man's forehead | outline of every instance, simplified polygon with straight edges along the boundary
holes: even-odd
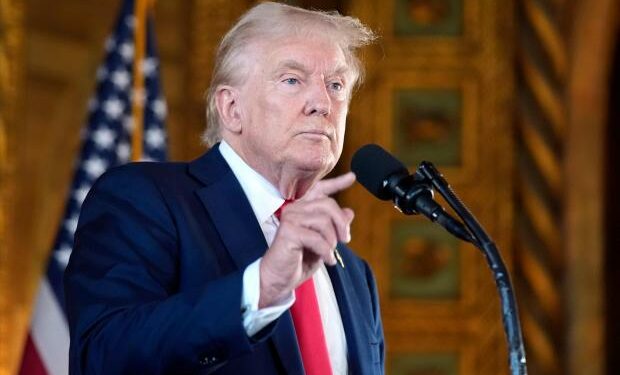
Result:
[[[338,76],[343,78],[347,81],[353,82],[357,81],[358,69],[351,64],[351,60],[341,46],[335,39],[326,37],[322,34],[305,34],[303,35],[260,35],[256,35],[244,47],[245,53],[240,54],[247,67],[257,73],[264,74],[273,79],[276,75],[286,73],[282,70],[295,70],[309,74],[316,71],[326,76]]]
[[[310,73],[318,67],[308,61],[300,59],[292,58],[287,56],[277,61],[273,69],[274,72],[279,72],[285,70],[296,70],[305,73]],[[329,71],[323,72],[328,74],[343,75],[350,73],[351,69],[344,60],[340,61],[334,61],[328,62],[324,68]]]

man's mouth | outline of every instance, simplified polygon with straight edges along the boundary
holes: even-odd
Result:
[[[332,137],[331,133],[325,131],[317,130],[307,130],[309,131],[304,131],[300,132],[300,135],[309,136],[307,137],[316,138],[326,138],[330,140],[332,139]]]

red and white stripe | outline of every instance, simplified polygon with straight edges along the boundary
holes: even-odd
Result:
[[[43,278],[36,300],[31,327],[27,340],[19,374],[24,375],[68,375],[69,332],[67,323],[60,305],[48,282],[47,278]]]

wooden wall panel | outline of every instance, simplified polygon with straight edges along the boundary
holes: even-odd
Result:
[[[615,289],[617,285],[605,284],[604,274],[605,268],[604,210],[608,203],[604,198],[604,183],[609,170],[606,165],[606,143],[617,147],[618,139],[606,141],[606,126],[619,126],[620,124],[607,123],[608,106],[618,107],[620,103],[611,101],[610,84],[611,70],[620,68],[613,65],[613,54],[620,42],[620,3],[616,0],[591,0],[587,2],[575,2],[568,39],[570,64],[568,74],[569,78],[566,97],[568,112],[568,124],[565,145],[565,158],[563,168],[565,179],[564,205],[565,215],[563,226],[565,246],[566,272],[563,286],[567,327],[564,339],[566,350],[565,364],[566,374],[573,375],[589,374],[594,375],[615,374],[619,369],[612,364],[617,363],[619,339],[607,330],[605,321],[617,321],[618,316],[605,316],[605,290],[609,299],[617,300]],[[605,347],[606,334],[608,343],[615,343],[614,347]],[[615,252],[619,250],[608,247]]]
[[[15,173],[15,158],[13,154],[14,149],[9,141],[21,116],[23,93],[23,53],[24,49],[23,20],[23,5],[17,0],[0,0],[0,375],[8,375],[12,373],[8,365],[16,353],[13,343],[13,324],[17,315],[13,302],[17,296],[13,288],[14,282],[10,266],[12,218],[12,202],[16,193],[15,187],[12,183]]]

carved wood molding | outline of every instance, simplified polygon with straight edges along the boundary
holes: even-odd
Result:
[[[532,374],[558,375],[563,373],[563,341],[564,315],[562,289],[563,267],[563,244],[561,230],[562,202],[562,166],[564,142],[567,124],[566,106],[564,101],[568,60],[564,34],[562,27],[566,5],[548,0],[520,0],[519,5],[519,37],[517,49],[517,64],[519,76],[519,104],[517,122],[517,153],[519,160],[517,166],[516,203],[516,279],[521,302],[520,311],[528,355],[529,369]]]

